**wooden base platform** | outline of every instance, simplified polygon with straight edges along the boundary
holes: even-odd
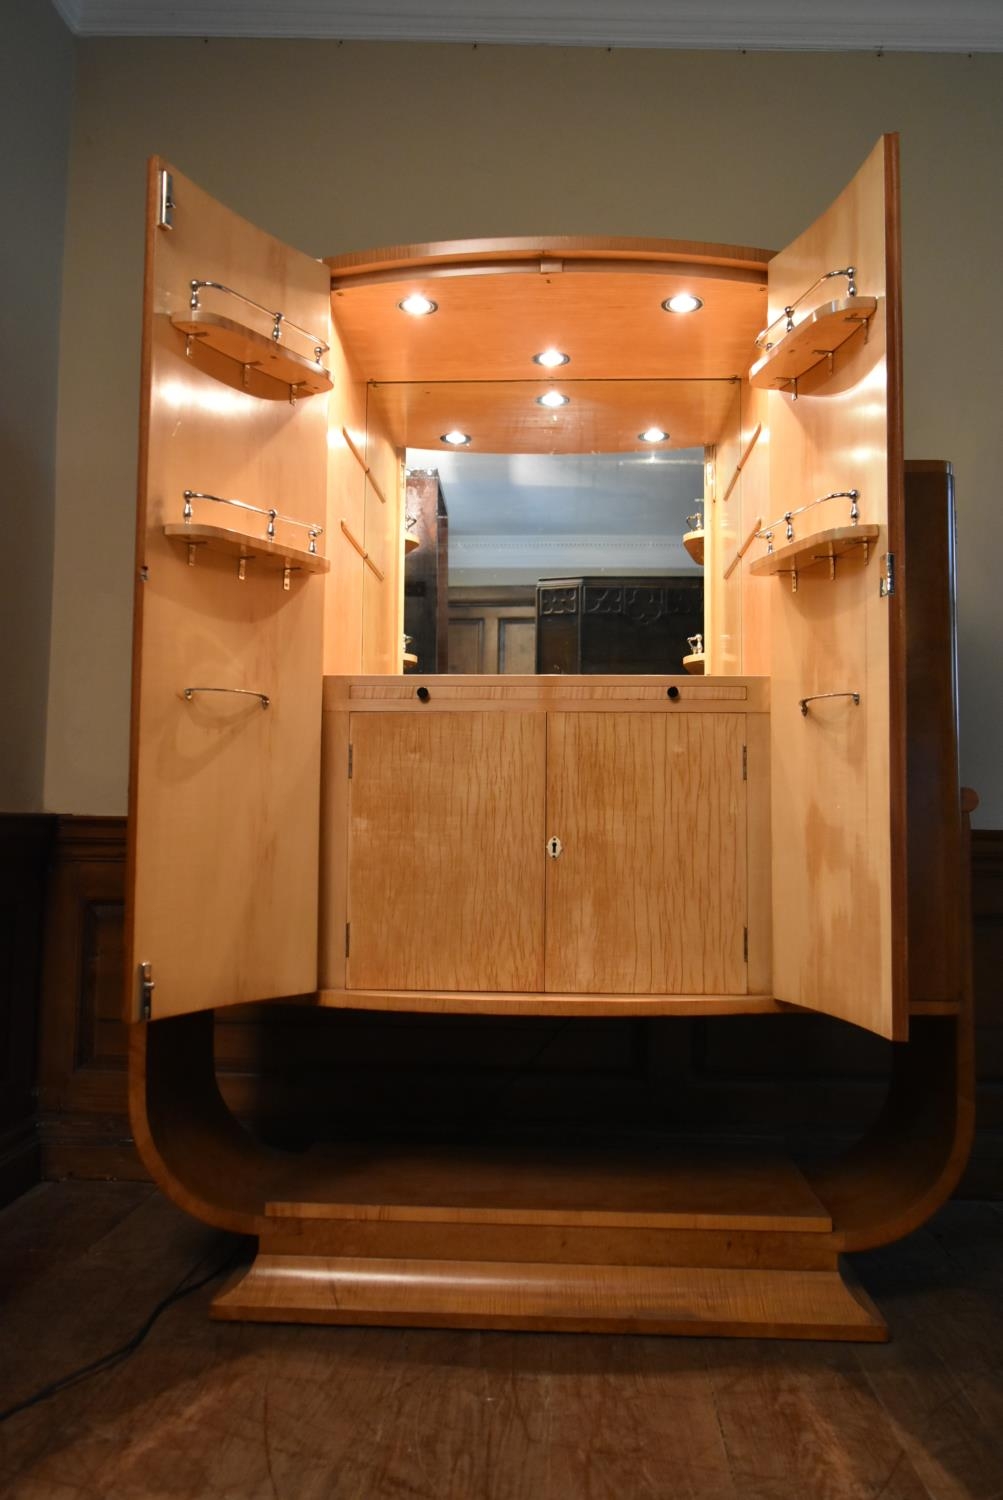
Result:
[[[718,1268],[360,1259],[260,1254],[252,1266],[213,1301],[212,1317],[222,1320],[645,1334],[881,1341],[888,1338],[887,1326],[863,1289],[849,1286],[838,1271]]]
[[[322,1150],[307,1156],[288,1183],[295,1197],[267,1202],[260,1254],[252,1266],[216,1300],[215,1318],[407,1326],[880,1340],[887,1336],[884,1322],[869,1301],[846,1285],[829,1242],[832,1219],[794,1163],[777,1153],[627,1142],[611,1148],[372,1145]]]

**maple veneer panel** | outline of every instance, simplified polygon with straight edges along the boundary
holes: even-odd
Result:
[[[364,453],[369,472],[365,474],[365,547],[382,577],[368,566],[364,566],[363,601],[363,671],[367,673],[397,674],[402,671],[403,540],[402,535],[403,486],[399,457],[387,434],[385,425],[367,390],[367,421]]]
[[[547,837],[555,835],[564,843],[560,858],[547,860],[547,987],[549,991],[627,993],[744,993],[748,985],[743,950],[747,900],[746,845],[746,788],[741,776],[745,717],[735,714],[633,714],[608,712],[549,714]]]
[[[707,540],[704,575],[706,669],[712,675],[734,675],[743,671],[743,634],[741,576],[737,569],[726,579],[725,570],[741,543],[741,512],[736,487],[732,489],[728,499],[724,499],[743,451],[741,387],[736,384],[732,389],[727,418],[717,438],[713,460],[713,484],[707,486],[707,497],[704,508]]]
[[[419,1222],[542,1223],[588,1226],[608,1225],[661,1228],[831,1231],[832,1220],[794,1163],[780,1155],[756,1151],[685,1145],[648,1145],[632,1142],[589,1147],[425,1146],[392,1143],[324,1149],[303,1159],[294,1198],[268,1204],[268,1216],[289,1219],[371,1219]]]
[[[545,380],[530,372],[521,380],[383,383],[372,386],[372,400],[397,446],[439,450],[441,434],[455,427],[473,436],[472,452],[540,454],[636,451],[646,448],[637,434],[654,424],[672,434],[663,449],[691,449],[714,441],[727,424],[737,387],[733,379],[587,380],[555,371]],[[537,397],[555,387],[571,398],[567,406],[554,410],[537,405]],[[523,360],[532,373],[531,361]]]
[[[189,567],[186,549],[164,536],[164,524],[181,521],[185,488],[239,499],[322,525],[326,522],[327,396],[288,401],[260,399],[243,386],[240,366],[193,340],[191,352],[170,319],[187,308],[193,277],[227,284],[327,339],[329,308],[324,268],[243,221],[174,171],[175,226],[169,231],[155,227],[158,161],[153,163],[149,185],[138,528],[135,609],[127,933],[128,1019],[137,1018],[136,966],[149,961],[154,971],[153,1017],[309,991],[316,986],[323,580],[296,572],[285,592],[281,572],[246,563],[246,582],[238,581],[236,559],[202,547]],[[195,500],[195,519],[264,537],[266,518]],[[184,699],[191,686],[225,687],[269,695],[264,711],[257,698],[220,693]],[[278,522],[277,541],[301,546],[305,533]],[[204,292],[207,307],[223,294]]]
[[[742,382],[742,434],[743,450],[759,427],[760,434],[745,463],[732,496],[740,517],[735,524],[742,545],[757,526],[775,517],[770,498],[770,473],[769,402],[768,393]],[[746,550],[733,576],[741,579],[742,596],[741,609],[742,631],[741,669],[743,673],[769,674],[771,614],[774,596],[770,580],[753,576],[750,571],[752,560],[761,554],[763,544],[753,541]]]
[[[881,528],[865,564],[862,548],[837,562],[834,583],[823,566],[802,571],[794,594],[787,576],[773,578],[772,639],[774,982],[776,998],[836,1015],[887,1036],[904,1036],[906,987],[892,977],[897,943],[904,963],[904,894],[893,904],[893,886],[904,881],[904,848],[892,848],[895,795],[903,792],[905,728],[898,719],[893,754],[892,721],[905,678],[892,670],[892,643],[902,605],[902,576],[894,599],[879,596],[880,557],[890,548],[901,556],[901,433],[897,415],[897,231],[895,142],[885,137],[832,208],[770,264],[770,312],[773,317],[827,269],[855,265],[861,294],[877,296],[878,308],[870,323],[837,351],[830,375],[824,362],[802,381],[800,399],[770,392],[770,519],[830,491],[858,488],[860,521]],[[848,501],[833,501],[794,520],[797,541],[847,520]],[[858,692],[859,707],[847,697],[814,704],[805,718],[798,707],[802,697],[829,692]],[[766,548],[760,542],[747,556],[758,559]]]
[[[346,984],[356,989],[536,991],[543,989],[545,716],[517,711],[498,713],[352,715],[353,775],[350,785],[349,908],[351,941]]]
[[[332,302],[337,319],[367,378],[381,382],[492,382],[529,379],[534,373],[530,357],[548,344],[571,353],[577,378],[619,380],[674,378],[710,380],[735,377],[748,364],[748,349],[764,321],[766,252],[757,252],[758,266],[623,264],[598,268],[569,260],[564,270],[541,271],[539,263],[521,268],[455,263],[448,276],[404,264],[397,275],[376,279],[335,274]],[[697,293],[705,304],[697,315],[677,316],[661,312],[662,300],[684,290]],[[409,318],[398,309],[398,300],[417,291],[437,302],[439,311],[427,318]]]
[[[361,542],[365,534],[366,478],[343,435],[346,430],[360,451],[364,451],[366,438],[366,387],[346,353],[340,329],[334,321],[328,363],[335,382],[329,400],[327,526],[324,549],[331,561],[331,570],[325,582],[324,674],[361,672],[363,665],[363,599],[365,563],[341,530],[342,520]]]

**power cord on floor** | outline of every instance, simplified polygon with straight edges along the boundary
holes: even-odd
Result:
[[[192,1265],[170,1293],[157,1304],[140,1327],[124,1344],[42,1388],[20,1402],[0,1411],[0,1423],[27,1409],[36,1405],[96,1374],[114,1367],[128,1358],[138,1349],[162,1314],[175,1303],[201,1289],[232,1266],[239,1257],[241,1246],[238,1241],[212,1270],[194,1282],[189,1281],[208,1257],[204,1254]]]

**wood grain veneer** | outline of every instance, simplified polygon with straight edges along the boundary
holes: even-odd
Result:
[[[353,776],[350,784],[347,921],[352,925],[346,984],[355,989],[539,990],[543,988],[544,766],[547,721],[540,715],[472,713],[459,715],[352,715]]]
[[[567,992],[596,991],[627,993],[744,993],[748,987],[743,939],[747,922],[746,784],[743,780],[744,719],[737,715],[552,714],[548,716],[547,833],[560,837],[565,848],[558,859],[547,859],[546,988]]]
[[[775,316],[826,271],[855,265],[861,292],[879,299],[874,318],[835,353],[831,374],[825,360],[801,382],[799,399],[769,393],[770,518],[831,491],[858,488],[861,522],[881,528],[869,568],[850,560],[838,565],[834,583],[823,566],[801,573],[796,594],[785,577],[774,580],[771,622],[773,771],[774,984],[777,997],[846,1018],[890,1038],[906,1035],[904,776],[904,673],[894,644],[905,613],[902,568],[893,598],[879,595],[880,556],[890,550],[901,560],[902,456],[896,393],[901,377],[897,355],[898,261],[897,139],[884,137],[833,206],[770,264],[770,316]],[[799,541],[832,524],[832,502],[795,519]],[[846,698],[818,704],[803,718],[799,700],[811,694],[859,692],[859,707]]]
[[[176,223],[170,231],[156,227],[158,172],[167,165],[154,159],[149,176],[135,610],[126,944],[126,1018],[139,1016],[138,964],[152,964],[155,1017],[299,992],[316,986],[319,757],[323,585],[318,578],[294,573],[288,592],[275,571],[257,574],[251,562],[241,583],[234,560],[204,550],[193,568],[162,528],[180,519],[185,488],[241,499],[323,525],[326,519],[327,397],[319,395],[294,403],[261,399],[242,386],[240,366],[186,339],[171,323],[172,314],[187,306],[190,280],[203,277],[229,285],[324,336],[330,323],[325,270],[246,223],[172,168]],[[233,688],[267,695],[271,704],[264,712],[256,698],[212,694],[185,701],[188,686]],[[234,510],[241,531],[264,534],[265,518]],[[213,506],[214,525],[226,508]]]

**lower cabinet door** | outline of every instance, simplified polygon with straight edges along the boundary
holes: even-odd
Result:
[[[352,770],[350,789],[348,986],[355,989],[538,992],[544,984],[546,715],[528,712],[416,712],[351,714]]]
[[[560,853],[547,858],[546,989],[558,993],[744,994],[747,990],[746,940],[747,886],[746,784],[743,778],[744,716],[726,713],[556,712],[548,715],[547,840],[559,839]]]

